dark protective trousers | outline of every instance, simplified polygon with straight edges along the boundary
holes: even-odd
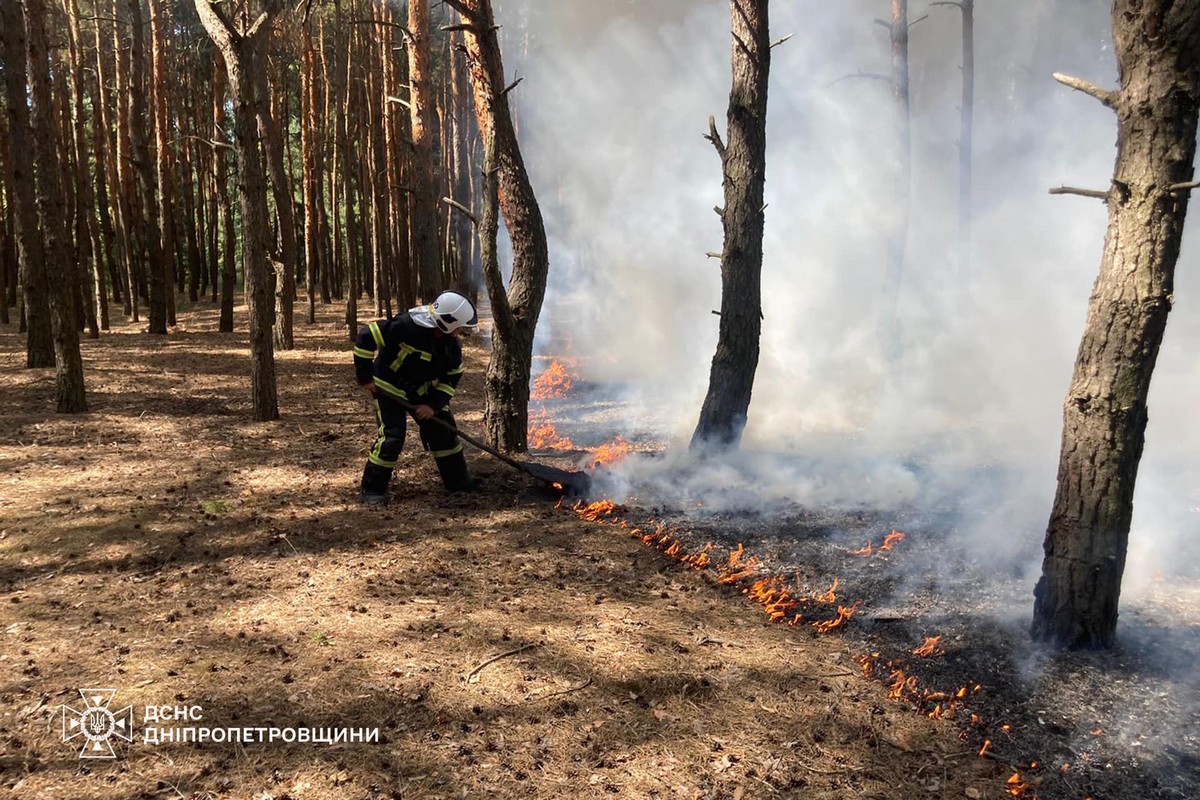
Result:
[[[363,475],[361,487],[364,494],[381,495],[386,493],[397,459],[403,448],[409,414],[402,406],[381,392],[375,394],[375,405],[379,428],[378,436],[369,454]],[[471,482],[462,446],[455,434],[431,420],[423,422],[415,419],[424,450],[431,451],[445,487],[450,491],[469,489]],[[449,410],[438,412],[437,418],[451,425],[455,425],[454,417]]]

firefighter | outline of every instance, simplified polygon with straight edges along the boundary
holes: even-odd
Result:
[[[415,418],[423,445],[432,455],[448,492],[473,491],[479,486],[469,473],[462,446],[456,434],[433,420],[440,420],[454,427],[454,418],[448,407],[463,373],[461,338],[478,326],[477,313],[469,298],[457,292],[445,291],[432,303],[361,328],[353,351],[357,383],[373,396],[379,428],[362,476],[360,500],[370,506],[386,505],[388,485],[404,442],[409,414]]]

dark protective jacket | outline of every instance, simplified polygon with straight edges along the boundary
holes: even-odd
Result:
[[[434,328],[419,326],[406,311],[387,320],[374,321],[360,330],[353,350],[357,382],[361,385],[374,384],[383,395],[401,399],[413,405],[428,405],[439,411],[447,409],[463,373],[461,345],[457,338]]]

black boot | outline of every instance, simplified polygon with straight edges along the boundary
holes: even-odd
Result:
[[[479,487],[479,481],[470,476],[463,451],[434,459],[446,489],[450,492],[469,492],[476,491]]]
[[[360,500],[365,504],[375,506],[385,505],[387,501],[387,490],[393,470],[368,461],[364,469],[361,484]]]

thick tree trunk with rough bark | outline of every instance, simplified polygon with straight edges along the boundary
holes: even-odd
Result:
[[[85,413],[87,408],[79,335],[76,320],[73,287],[78,285],[70,255],[70,237],[67,225],[67,205],[62,180],[60,156],[57,145],[60,137],[54,114],[48,53],[47,9],[44,0],[24,0],[27,25],[27,62],[29,69],[32,130],[36,153],[39,219],[45,243],[46,275],[50,290],[50,312],[56,363],[56,406],[59,413]]]
[[[1115,110],[1118,121],[1118,154],[1108,199],[1109,221],[1102,258],[1064,410],[1064,420],[1057,489],[1044,544],[1043,572],[1036,589],[1032,636],[1070,648],[1105,648],[1114,644],[1121,582],[1126,556],[1135,483],[1147,422],[1147,394],[1173,298],[1173,281],[1188,200],[1188,189],[1179,185],[1192,182],[1200,101],[1200,3],[1165,0],[1114,0],[1113,30],[1121,87],[1111,92],[1059,75],[1060,81],[1095,96]]]
[[[692,448],[709,445],[737,448],[744,430],[758,360],[761,325],[761,276],[763,249],[767,97],[770,56],[768,0],[731,0],[732,50],[732,84],[727,113],[727,143],[722,143],[714,121],[710,119],[710,138],[722,161],[724,204],[721,214],[725,239],[721,258],[722,296],[718,344],[711,368],[709,387],[692,440]]]
[[[466,25],[464,35],[478,122],[485,142],[485,173],[496,183],[486,192],[496,192],[513,248],[513,270],[505,292],[494,253],[485,260],[485,276],[494,319],[493,352],[486,378],[485,423],[490,443],[504,451],[527,451],[528,406],[533,340],[546,288],[549,265],[548,246],[542,216],[521,155],[509,107],[503,65],[490,0],[446,0],[461,15]],[[481,224],[481,247],[489,246]]]
[[[274,17],[282,10],[282,1],[263,2],[264,9],[246,30],[237,29],[209,0],[194,0],[201,22],[223,54],[233,99],[235,144],[237,155],[247,302],[250,320],[251,384],[254,419],[261,421],[277,419],[279,415],[272,333],[273,312],[272,279],[268,242],[270,236],[267,205],[267,181],[260,153],[259,118],[267,98],[260,93],[265,83],[258,74],[266,69],[265,46]]]
[[[14,206],[14,224],[18,247],[27,334],[26,347],[26,366],[30,368],[55,367],[55,345],[51,322],[49,291],[46,272],[46,256],[38,214],[33,166],[35,161],[27,88],[27,52],[25,18],[21,4],[14,2],[0,2],[0,35],[3,39],[3,53]]]

